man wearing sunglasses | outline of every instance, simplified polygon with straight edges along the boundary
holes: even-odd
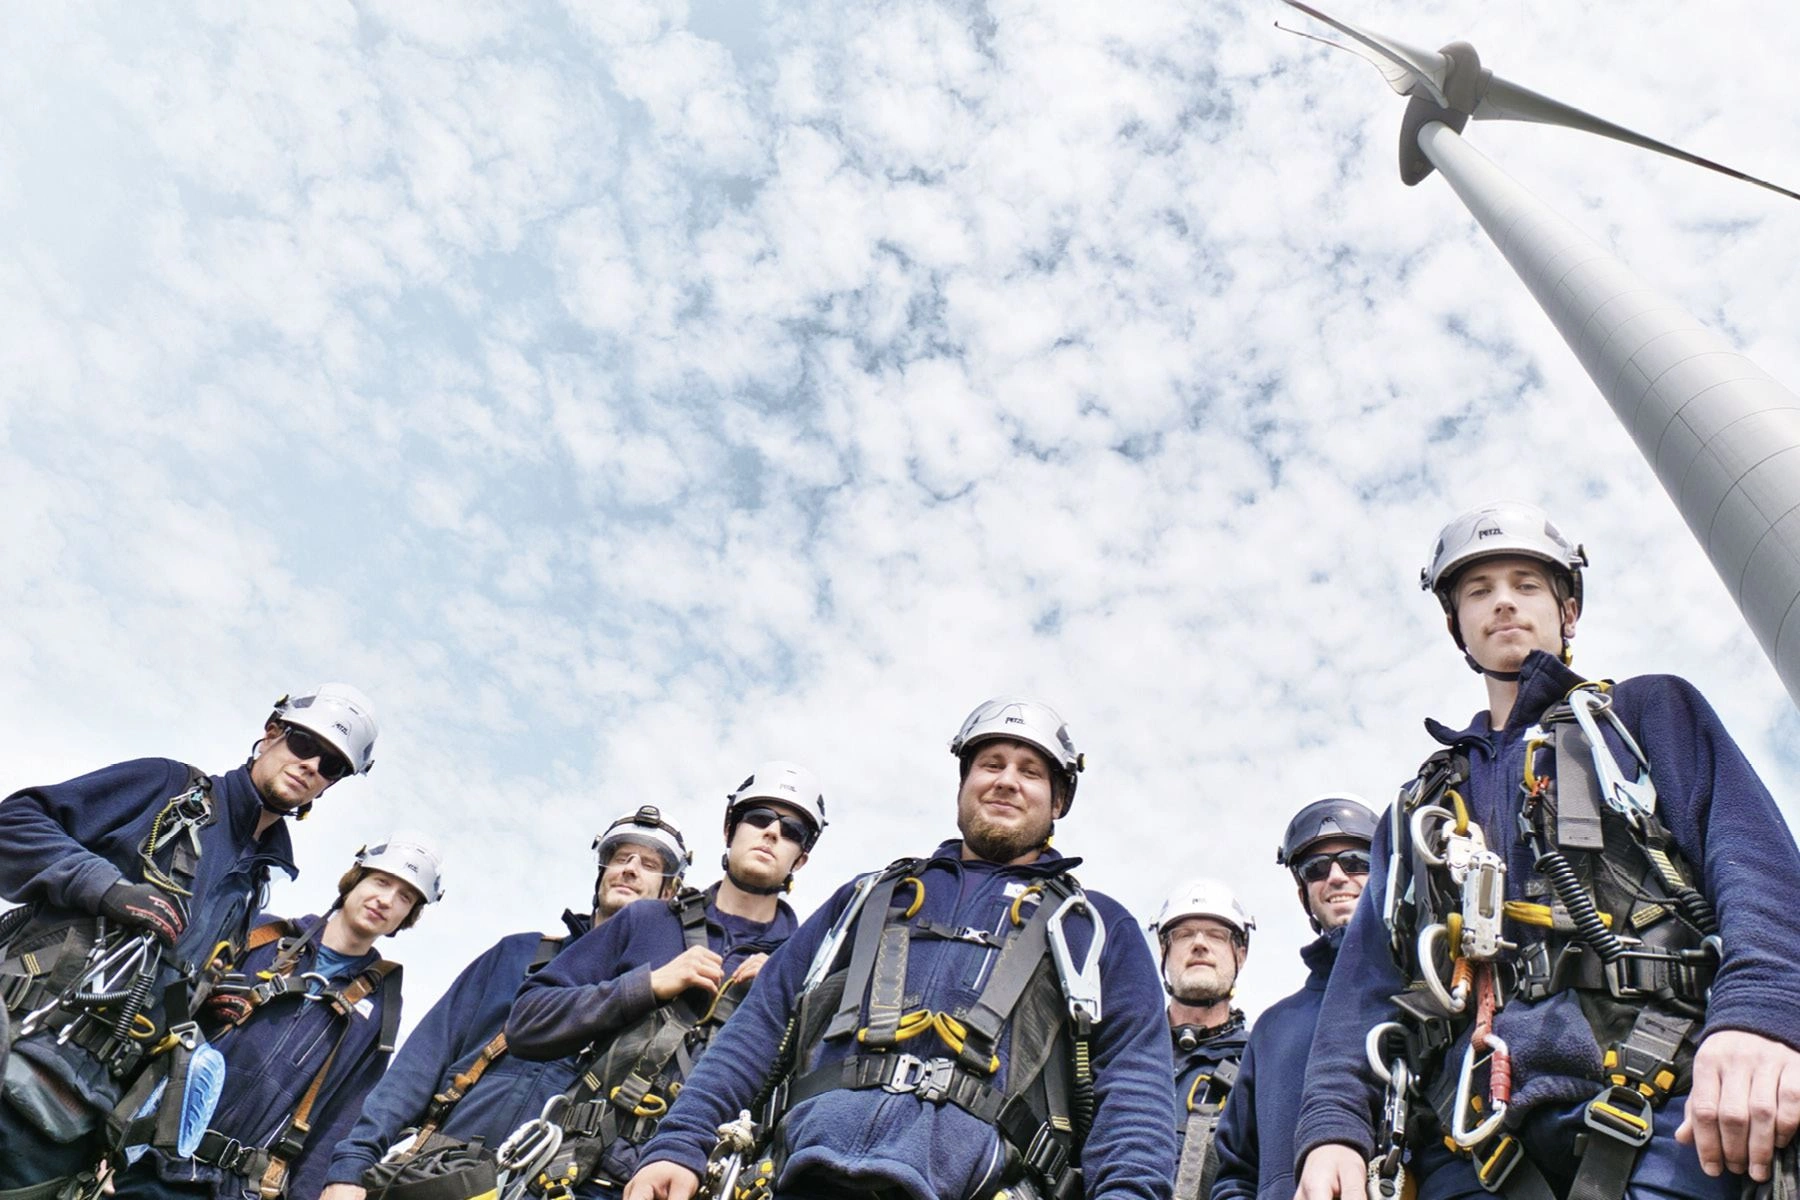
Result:
[[[0,920],[0,991],[19,1037],[9,1058],[0,1122],[0,1194],[70,1177],[92,1165],[100,1152],[103,1119],[142,1072],[166,1068],[165,1032],[193,1014],[183,1000],[203,994],[209,964],[234,960],[248,936],[273,868],[296,874],[285,816],[302,817],[328,786],[371,767],[378,726],[369,699],[348,684],[329,683],[277,700],[245,765],[217,777],[168,758],[122,762],[62,783],[20,790],[0,804],[0,894],[23,905]],[[97,972],[89,949],[99,941],[101,953],[116,952],[145,998],[127,1027],[116,1008],[89,999],[116,973]]]
[[[1211,1195],[1217,1200],[1293,1200],[1293,1152],[1299,1093],[1325,989],[1346,929],[1368,877],[1376,817],[1359,797],[1332,793],[1309,802],[1291,819],[1276,853],[1276,862],[1288,868],[1297,887],[1300,902],[1317,937],[1300,952],[1309,973],[1303,988],[1266,1009],[1251,1032],[1217,1132],[1218,1175]]]
[[[1182,884],[1168,897],[1150,929],[1161,950],[1164,983],[1170,995],[1168,1012],[1175,1065],[1176,1107],[1181,1145],[1175,1179],[1174,1200],[1208,1200],[1219,1161],[1214,1141],[1222,1109],[1233,1089],[1246,1041],[1245,1015],[1230,1004],[1255,922],[1226,885],[1213,879],[1198,879]]]
[[[1166,1200],[1176,1163],[1170,1037],[1156,968],[1138,922],[1112,899],[1082,888],[1070,872],[1080,862],[1049,847],[1055,821],[1069,812],[1084,762],[1059,715],[1046,704],[1000,696],[976,707],[949,743],[958,764],[955,810],[960,837],[846,883],[767,964],[747,998],[690,1078],[625,1192],[626,1200],[689,1200],[699,1187],[723,1125],[749,1109],[759,1126],[754,1151],[742,1163],[750,1195],[782,1200],[848,1196],[980,1200],[1086,1196]]]
[[[589,913],[563,912],[567,937],[524,932],[506,936],[470,963],[414,1029],[362,1107],[361,1116],[331,1157],[323,1200],[361,1200],[367,1189],[396,1199],[426,1189],[443,1176],[465,1168],[469,1156],[459,1148],[479,1139],[490,1151],[576,1079],[579,1057],[531,1062],[509,1052],[503,1030],[511,1002],[521,983],[581,936],[640,899],[672,899],[692,858],[680,829],[655,806],[645,805],[612,821],[592,842],[598,866]],[[368,1174],[409,1128],[417,1132],[411,1144],[390,1164]]]
[[[529,1173],[534,1194],[567,1189],[581,1196],[614,1195],[635,1170],[639,1154],[717,1029],[738,1005],[768,957],[798,926],[794,913],[782,898],[826,824],[824,797],[812,772],[791,762],[765,762],[726,799],[724,877],[703,892],[686,892],[667,903],[636,903],[583,937],[525,982],[512,1006],[505,1033],[514,1054],[527,1059],[552,1059],[581,1053],[580,1075],[564,1094],[569,1103],[554,1120],[561,1132],[561,1147]]]

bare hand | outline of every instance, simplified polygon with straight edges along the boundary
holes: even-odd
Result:
[[[343,1183],[334,1183],[326,1186],[320,1195],[319,1200],[365,1200],[367,1190],[357,1184]]]
[[[1775,1150],[1786,1145],[1800,1126],[1800,1053],[1782,1043],[1741,1030],[1721,1030],[1706,1037],[1699,1045],[1693,1067],[1693,1085],[1687,1100],[1684,1120],[1676,1133],[1677,1140],[1694,1146],[1703,1170],[1716,1178],[1724,1169],[1762,1182],[1769,1179]]]
[[[624,1189],[622,1200],[691,1200],[699,1188],[700,1179],[695,1173],[673,1162],[659,1161],[646,1164],[635,1173]]]
[[[1312,1150],[1304,1161],[1294,1200],[1361,1200],[1367,1191],[1368,1163],[1356,1149],[1342,1144],[1325,1144]]]
[[[741,983],[747,984],[755,978],[768,960],[768,953],[758,953],[748,957],[741,962],[733,974],[731,982],[735,984]]]
[[[654,996],[660,1003],[670,1000],[691,988],[699,988],[710,994],[716,994],[723,979],[722,957],[706,946],[694,946],[688,948],[675,958],[651,972],[650,982]]]

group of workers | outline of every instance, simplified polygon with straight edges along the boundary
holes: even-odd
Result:
[[[340,683],[279,700],[244,766],[217,777],[161,758],[128,762],[0,801],[0,894],[20,905],[1,918],[0,1200],[92,1197],[330,1200],[820,1199],[1073,1200],[1083,1196],[1231,1200],[1731,1198],[1747,1188],[1791,1198],[1800,1097],[1800,956],[1783,916],[1800,910],[1800,854],[1773,800],[1696,689],[1669,675],[1590,682],[1569,667],[1587,558],[1539,509],[1511,502],[1481,506],[1446,525],[1423,575],[1486,701],[1465,728],[1426,723],[1440,744],[1382,817],[1351,795],[1331,792],[1298,808],[1277,851],[1313,932],[1303,986],[1248,1025],[1231,1000],[1256,925],[1225,881],[1203,877],[1176,886],[1149,929],[1081,881],[1050,835],[1073,804],[1084,763],[1059,715],[1042,703],[1003,696],[976,707],[953,738],[957,837],[849,880],[803,922],[782,898],[828,825],[821,784],[804,766],[765,762],[726,797],[720,878],[696,888],[687,838],[655,804],[634,808],[600,831],[592,904],[563,915],[565,934],[514,933],[474,958],[396,1051],[401,971],[374,948],[443,896],[439,856],[423,837],[397,833],[358,852],[323,914],[281,920],[263,910],[272,870],[295,873],[289,830],[327,787],[371,768],[377,725],[367,697]]]

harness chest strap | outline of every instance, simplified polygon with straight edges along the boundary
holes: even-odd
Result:
[[[1055,1028],[1037,1046],[1020,1047],[1017,1037],[1004,1091],[989,1082],[1001,1066],[995,1051],[1034,978],[1048,977],[1050,921],[1064,900],[1081,894],[1073,880],[1058,875],[1032,887],[1040,902],[1003,946],[981,993],[963,1015],[902,1013],[908,951],[913,936],[952,937],[991,946],[993,939],[927,922],[916,930],[908,923],[922,905],[924,886],[914,874],[921,860],[904,860],[889,867],[872,887],[858,915],[838,1006],[818,1038],[825,1042],[854,1034],[855,1042],[874,1051],[824,1065],[776,1088],[770,1108],[771,1126],[796,1105],[830,1090],[875,1088],[910,1093],[926,1103],[950,1103],[995,1127],[1026,1167],[1048,1181],[1056,1194],[1065,1193],[1076,1176],[1071,1163],[1084,1130],[1070,1114],[1071,1066],[1079,1076],[1084,1062],[1065,1063],[1053,1051]],[[956,1057],[923,1059],[893,1048],[930,1028]],[[895,911],[895,893],[903,882],[918,888],[905,910]],[[1060,1029],[1069,1028],[1059,986],[1052,977],[1047,986],[1056,990]],[[858,1021],[866,1000],[868,1021]],[[808,1048],[796,1047],[796,1057],[804,1058]],[[1083,1037],[1074,1057],[1082,1060]]]
[[[1213,1142],[1227,1096],[1238,1075],[1238,1063],[1227,1060],[1216,1064],[1211,1075],[1198,1077],[1188,1099],[1188,1108],[1174,1191],[1175,1200],[1207,1200],[1217,1171],[1217,1159],[1213,1151]],[[1197,1104],[1195,1093],[1202,1084],[1206,1087]]]

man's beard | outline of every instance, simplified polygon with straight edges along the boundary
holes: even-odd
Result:
[[[1203,1008],[1224,1002],[1230,998],[1235,987],[1235,971],[1229,979],[1222,971],[1215,969],[1206,979],[1183,983],[1172,988],[1172,995],[1180,1002],[1194,1007]]]
[[[977,808],[963,823],[962,831],[965,846],[982,859],[996,863],[1009,863],[1035,850],[1041,849],[1048,841],[1050,829],[1047,823],[1036,829],[1026,827],[1008,828],[990,820]]]

